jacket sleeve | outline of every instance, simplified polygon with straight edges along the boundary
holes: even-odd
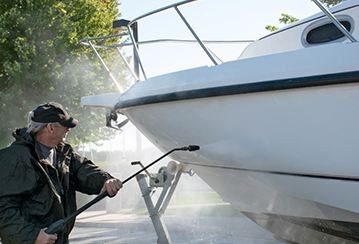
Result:
[[[91,161],[84,157],[82,157],[74,151],[72,149],[71,156],[71,167],[73,171],[74,180],[75,182],[76,190],[88,194],[99,194],[106,180],[113,178],[109,173],[103,170]]]
[[[11,243],[34,243],[40,230],[33,224],[27,221],[21,213],[22,199],[32,192],[36,186],[37,176],[29,161],[29,157],[25,160],[24,154],[8,149],[4,149],[0,151],[0,211],[0,235],[4,243],[10,242]]]

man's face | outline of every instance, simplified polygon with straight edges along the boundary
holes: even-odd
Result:
[[[57,144],[65,140],[68,130],[69,132],[70,130],[71,129],[62,125],[60,126],[55,126],[53,127],[53,131],[54,131],[52,135],[54,140],[54,141],[58,142],[55,144]]]

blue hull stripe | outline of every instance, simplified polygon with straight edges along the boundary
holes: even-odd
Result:
[[[355,83],[359,83],[359,71],[355,71],[353,72],[341,73],[304,77],[260,82],[225,86],[207,88],[185,91],[156,95],[146,96],[134,99],[122,101],[115,105],[115,109],[121,109],[145,105],[193,99],[208,98],[212,97],[227,96],[243,94],[263,92],[283,90],[314,87],[333,85]]]

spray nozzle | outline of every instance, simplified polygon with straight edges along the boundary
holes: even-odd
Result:
[[[196,145],[190,145],[186,147],[184,147],[180,148],[184,151],[196,151],[200,149],[200,146]]]

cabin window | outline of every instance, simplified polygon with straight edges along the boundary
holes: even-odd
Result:
[[[320,44],[330,42],[341,38],[345,36],[344,35],[333,23],[327,23],[329,24],[322,25],[313,29],[309,31],[306,37],[306,40],[308,44]],[[350,33],[351,29],[351,25],[349,21],[341,21],[341,23]]]

